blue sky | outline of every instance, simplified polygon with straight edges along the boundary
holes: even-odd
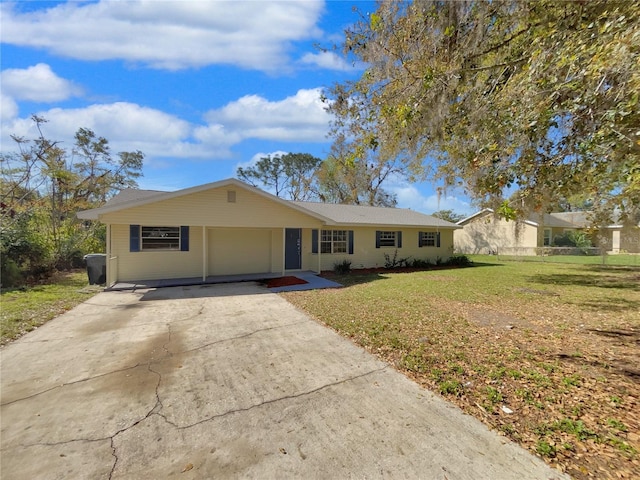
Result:
[[[140,188],[175,190],[235,176],[238,166],[247,166],[266,155],[289,152],[309,153],[325,159],[331,144],[327,137],[330,119],[320,99],[321,91],[336,82],[357,78],[363,71],[329,49],[342,40],[345,28],[376,8],[374,2],[340,1],[220,1],[114,0],[93,2],[58,2],[26,1],[1,4],[1,139],[3,152],[14,148],[9,134],[32,138],[36,135],[30,117],[34,113],[48,119],[44,135],[71,147],[74,131],[83,126],[108,139],[113,152],[139,150],[146,154]],[[386,186],[398,195],[398,206],[429,213],[439,209],[452,209],[459,213],[473,213],[473,208],[461,192],[451,192],[439,200],[432,183],[411,184],[399,180]]]

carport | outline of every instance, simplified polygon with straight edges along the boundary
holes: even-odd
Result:
[[[283,275],[276,273],[265,273],[261,274],[251,274],[208,276],[204,281],[200,277],[167,279],[153,280],[143,280],[127,282],[118,282],[105,290],[109,291],[136,290],[145,289],[184,286],[211,285],[228,283],[251,282],[262,282],[267,280],[281,278]],[[343,285],[321,277],[310,271],[296,272],[294,276],[306,283],[300,284],[270,288],[270,292],[297,291],[314,289],[333,288],[339,288]]]

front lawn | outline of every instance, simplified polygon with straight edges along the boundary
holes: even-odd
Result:
[[[439,393],[485,423],[576,478],[640,478],[640,268],[593,265],[572,265],[497,261],[467,268],[406,273],[352,274],[333,278],[346,288],[284,293],[286,299],[382,358],[424,386]]]
[[[0,297],[0,345],[4,345],[74,307],[103,289],[98,286],[89,286],[86,272],[82,270],[73,272],[60,272],[46,284],[16,289],[2,290]]]

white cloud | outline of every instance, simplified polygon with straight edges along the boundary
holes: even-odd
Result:
[[[140,150],[149,157],[189,159],[222,159],[232,157],[232,148],[244,140],[253,139],[285,142],[326,142],[329,118],[319,99],[320,89],[299,90],[295,95],[276,102],[255,95],[243,97],[219,109],[206,113],[204,124],[194,124],[162,111],[133,103],[121,102],[106,104],[95,104],[82,108],[69,109],[55,108],[36,113],[48,121],[43,128],[45,137],[63,142],[63,146],[70,147],[73,143],[73,136],[79,127],[88,128],[109,140],[113,152]],[[31,118],[16,118],[17,106],[10,97],[2,97],[3,114],[8,113],[2,124],[2,141],[6,146],[12,143],[9,133],[33,139],[38,135]]]
[[[176,117],[157,110],[130,103],[119,102],[110,104],[95,104],[85,108],[71,109],[54,108],[37,114],[49,121],[42,127],[45,137],[59,141],[63,147],[70,148],[73,143],[73,136],[79,127],[90,128],[97,135],[108,139],[113,152],[139,150],[150,156],[200,157],[205,155],[200,146],[188,142],[191,132],[189,123]],[[17,118],[3,124],[3,143],[11,141],[4,136],[10,133],[27,138],[35,138],[37,134],[33,122],[28,118]]]
[[[17,116],[19,111],[17,103],[13,99],[13,98],[7,95],[6,96],[4,92],[0,92],[0,110],[2,123]]]
[[[266,140],[291,141],[324,142],[328,132],[330,115],[325,111],[324,105],[321,100],[321,88],[305,90],[300,90],[293,96],[288,97],[280,101],[270,101],[257,95],[247,95],[218,109],[209,111],[204,117],[211,124],[224,124],[227,129],[232,130],[244,138],[253,138]]]
[[[317,53],[307,53],[301,58],[301,62],[305,64],[314,65],[326,69],[340,71],[354,71],[357,67],[349,63],[343,58],[338,55],[334,52],[328,51]]]
[[[83,60],[101,60],[118,59],[148,65],[154,68],[174,70],[216,64],[230,64],[245,68],[275,72],[287,67],[290,42],[320,37],[321,31],[315,26],[324,8],[324,1],[314,0],[301,2],[283,1],[256,2],[250,1],[155,1],[151,0],[103,1],[97,3],[69,2],[45,9],[22,13],[14,4],[2,4],[0,13],[2,17],[3,41],[10,44],[44,49],[55,54]]]
[[[428,214],[431,214],[439,210],[451,210],[456,213],[465,215],[473,213],[473,209],[470,203],[466,199],[462,199],[454,195],[445,193],[441,195],[433,194],[426,196],[421,193],[415,185],[404,184],[390,186],[389,190],[397,195],[398,203],[398,207],[404,208],[408,208]]]
[[[250,160],[242,162],[237,163],[234,169],[235,173],[239,167],[244,169],[249,168],[255,166],[257,162],[263,158],[270,156],[271,157],[278,156],[282,156],[287,154],[291,152],[279,150],[269,153],[259,152],[253,155]]]
[[[25,69],[4,69],[0,75],[0,81],[2,85],[3,95],[7,95],[15,99],[37,102],[55,102],[64,100],[82,93],[81,89],[73,83],[58,76],[52,71],[49,65],[43,63],[39,63]]]

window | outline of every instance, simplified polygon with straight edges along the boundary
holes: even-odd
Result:
[[[381,233],[380,231],[380,246],[383,247],[395,247],[396,245],[396,232],[394,231],[390,232],[386,231],[382,231]]]
[[[149,227],[137,225],[129,225],[130,231],[129,237],[130,243],[129,252],[152,251],[162,251],[167,250],[189,252],[189,226],[171,227]]]
[[[436,232],[420,232],[420,246],[433,247],[437,246],[436,245]]]
[[[418,241],[420,247],[440,247],[440,232],[432,231],[427,232],[419,232]]]
[[[376,248],[385,247],[393,247],[402,248],[402,231],[376,231]]]
[[[343,253],[354,254],[354,234],[353,230],[322,230],[312,229],[312,254],[325,253],[332,254]]]
[[[141,226],[141,250],[180,250],[180,227],[149,227]]]
[[[321,235],[321,253],[347,253],[348,237],[348,230],[322,230]]]
[[[546,246],[550,246],[551,244],[551,236],[552,232],[551,229],[544,228],[544,234],[543,245]]]

